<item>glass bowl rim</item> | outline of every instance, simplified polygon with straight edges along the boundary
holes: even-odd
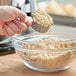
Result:
[[[60,35],[68,37],[68,36],[72,37],[76,37],[76,35],[75,34],[71,34],[59,33],[34,33],[25,35],[21,36],[18,37],[27,37],[37,35]],[[62,52],[63,51],[73,50],[76,49],[76,47],[72,47],[74,48],[69,48],[65,49],[61,50],[63,49],[54,50],[47,50],[49,51],[58,51],[58,50]],[[34,51],[32,52],[37,51],[43,51],[41,52],[46,51],[48,51],[46,50],[35,50],[27,49],[22,47],[18,47],[18,48],[23,49],[20,51],[23,51],[24,49],[24,53],[26,49],[27,50]],[[24,40],[22,40],[18,39],[17,35],[15,35],[12,40],[13,47],[14,45],[13,39],[14,40],[18,40],[24,42]],[[75,40],[76,42],[76,39],[74,39]],[[17,48],[17,47],[16,47],[16,48]]]

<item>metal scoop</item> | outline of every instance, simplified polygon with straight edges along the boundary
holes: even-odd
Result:
[[[50,27],[52,24],[46,27],[44,26],[41,25],[43,24],[39,24],[33,20],[32,26],[31,26],[34,30],[38,32],[43,33],[47,32],[50,28]],[[34,14],[36,11],[36,0],[30,0],[30,6],[31,14],[32,18],[34,18],[32,14]],[[42,15],[41,17],[43,17]],[[40,17],[40,16],[39,15],[39,17]]]

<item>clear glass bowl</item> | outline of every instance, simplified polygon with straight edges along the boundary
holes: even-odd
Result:
[[[72,64],[75,59],[76,59],[76,35],[63,34],[61,33],[62,34],[58,33],[49,33],[41,34],[33,33],[35,34],[30,34],[22,36],[17,36],[13,38],[12,42],[14,47],[22,62],[23,63],[29,68],[33,70],[44,72],[55,72],[65,70],[69,68]],[[24,42],[25,43],[30,43],[28,42],[32,43],[32,41],[44,39],[47,39],[48,37],[53,38],[58,38],[58,39],[62,38],[68,40],[70,41],[68,42],[74,42],[74,47],[64,49],[60,49],[52,50],[53,49],[49,50],[31,50],[23,47]],[[44,47],[43,45],[42,47]]]

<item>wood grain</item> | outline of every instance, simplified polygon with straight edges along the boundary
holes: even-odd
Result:
[[[21,63],[19,57],[15,54],[11,54],[13,55],[0,56],[0,76],[76,76],[76,62],[74,62],[74,63],[71,68],[70,68],[67,70],[59,72],[51,73],[44,73],[31,70],[26,67],[25,67],[23,63]]]

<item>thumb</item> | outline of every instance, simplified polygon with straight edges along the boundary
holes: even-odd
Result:
[[[17,13],[18,13],[17,15],[18,19],[19,17],[21,21],[25,22],[25,20],[27,16],[25,13],[19,10]]]

